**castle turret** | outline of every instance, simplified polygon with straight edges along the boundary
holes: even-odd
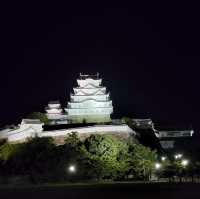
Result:
[[[61,105],[59,101],[50,101],[48,104],[48,105],[45,110],[46,110],[46,113],[49,120],[58,120],[63,118],[63,111],[61,107]]]

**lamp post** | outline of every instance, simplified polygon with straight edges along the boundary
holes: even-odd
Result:
[[[68,176],[70,181],[73,182],[75,181],[76,175],[75,175],[77,171],[76,165],[72,164],[70,165],[68,165],[67,170],[67,171],[69,175]]]
[[[154,165],[154,169],[152,177],[152,181],[153,180],[159,181],[159,177],[160,173],[159,175],[160,171],[160,170],[162,166],[160,163],[156,162]]]

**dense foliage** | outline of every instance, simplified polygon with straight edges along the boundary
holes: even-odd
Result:
[[[34,112],[30,114],[26,117],[29,119],[39,119],[42,123],[47,124],[48,124],[48,119],[45,113],[38,112]]]
[[[152,151],[148,148],[141,145],[133,139],[124,141],[109,135],[92,135],[83,141],[81,141],[76,133],[71,133],[66,137],[64,145],[55,145],[52,138],[38,138],[38,137],[31,139],[26,143],[16,144],[5,143],[0,146],[0,174],[6,178],[17,176],[25,176],[32,182],[66,181],[67,180],[120,180],[129,178],[136,179],[148,179],[154,167],[153,166],[156,160],[156,152]],[[69,167],[73,165],[75,172],[70,172]]]

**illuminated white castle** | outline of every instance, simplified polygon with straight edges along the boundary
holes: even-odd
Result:
[[[135,129],[131,129],[128,125],[119,119],[111,120],[111,115],[113,112],[113,108],[109,93],[106,91],[106,87],[102,86],[102,79],[100,78],[98,73],[95,75],[84,75],[80,73],[80,75],[77,81],[78,85],[77,87],[73,88],[74,93],[70,95],[70,102],[68,102],[67,107],[63,109],[59,101],[51,101],[46,108],[46,114],[49,120],[48,126],[59,128],[50,130],[43,128],[46,126],[39,119],[23,119],[21,123],[18,126],[10,127],[0,130],[0,139],[6,139],[10,142],[22,142],[27,140],[27,138],[38,136],[41,137],[53,137],[58,144],[63,143],[66,135],[72,132],[77,132],[82,139],[93,134],[111,134],[123,138],[127,138],[131,135],[136,135],[135,130],[139,132],[146,129],[152,129],[152,131],[159,140],[163,148],[174,148],[174,138],[183,137],[192,137],[194,131],[190,129],[186,130],[164,131],[162,129],[156,130],[151,119],[133,119],[132,121],[135,125]],[[65,126],[57,124],[67,124]],[[63,128],[61,130],[58,126]],[[70,124],[72,123],[78,123],[76,124]]]
[[[57,144],[64,144],[65,136],[72,132],[77,132],[80,138],[83,139],[93,134],[110,134],[122,138],[126,139],[131,135],[135,135],[135,133],[128,125],[124,124],[114,124],[111,120],[110,116],[113,112],[113,108],[109,93],[106,92],[106,88],[101,85],[102,81],[98,73],[95,75],[82,75],[81,73],[79,79],[77,80],[78,86],[74,88],[74,94],[70,94],[70,102],[68,102],[67,107],[63,110],[59,101],[53,101],[49,102],[47,107],[45,108],[46,114],[49,120],[49,127],[58,127],[58,124],[66,124],[64,127],[61,125],[62,129],[46,130],[43,123],[38,120],[23,119],[21,124],[14,128],[7,128],[1,131],[0,132],[0,139],[6,139],[10,142],[22,142],[27,140],[27,138],[38,136],[39,137],[53,137]],[[71,124],[72,123],[82,123],[80,124]],[[52,124],[56,124],[55,126],[51,126]]]
[[[102,80],[103,79],[99,78],[99,74],[95,75],[82,75],[80,72],[80,76],[77,81],[78,85],[78,87],[73,88],[74,92],[75,93],[70,95],[70,101],[65,109],[66,113],[67,113],[69,122],[72,123],[83,123],[81,122],[89,123],[110,122],[111,120],[110,115],[112,114],[113,110],[112,102],[110,99],[110,95],[106,92],[106,88],[102,86]]]

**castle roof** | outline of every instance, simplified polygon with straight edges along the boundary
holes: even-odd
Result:
[[[54,100],[56,101],[49,101],[48,105],[49,104],[60,104],[60,101],[58,100]]]
[[[22,124],[41,124],[42,122],[38,119],[22,119],[21,125]]]
[[[99,73],[92,75],[79,73],[81,74],[79,76],[81,80],[88,79],[99,79]]]

